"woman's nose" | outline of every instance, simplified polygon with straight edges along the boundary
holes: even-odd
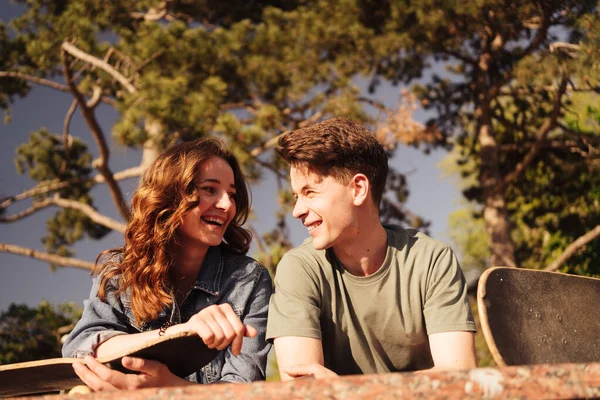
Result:
[[[229,193],[223,193],[219,198],[216,204],[215,205],[216,207],[225,210],[229,210],[233,203],[233,201],[230,196]]]

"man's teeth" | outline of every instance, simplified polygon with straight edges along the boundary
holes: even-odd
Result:
[[[312,224],[309,226],[307,226],[308,231],[310,232],[319,226],[320,226],[321,222],[313,224]]]

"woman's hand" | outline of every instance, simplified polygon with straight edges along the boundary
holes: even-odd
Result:
[[[76,373],[85,384],[91,389],[95,391],[120,390],[130,390],[141,388],[190,385],[191,383],[171,373],[167,367],[160,362],[131,357],[124,357],[121,364],[126,368],[130,370],[139,372],[139,374],[128,374],[113,370],[100,363],[94,357],[88,356],[85,359],[85,364],[80,362],[76,362],[72,365]]]
[[[255,337],[258,333],[256,329],[243,323],[228,303],[217,305],[212,305],[202,310],[193,316],[186,323],[173,326],[167,329],[166,334],[173,333],[183,330],[187,330],[196,331],[208,348],[215,348],[221,351],[231,344],[231,351],[236,356],[240,354],[244,337]]]

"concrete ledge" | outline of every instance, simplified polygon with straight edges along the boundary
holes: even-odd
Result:
[[[491,398],[564,399],[600,397],[600,363],[576,364],[535,365],[497,368],[483,368],[461,371],[406,373],[391,373],[387,374],[347,376],[325,381],[306,378],[290,382],[258,382],[250,384],[232,384],[200,385],[180,388],[141,389],[137,391],[96,393],[88,395],[30,397],[30,399],[44,399],[53,400],[78,398],[112,400],[120,398],[135,399],[172,399],[206,400],[227,399],[261,399],[282,398],[287,400],[321,398],[338,399],[445,398]]]

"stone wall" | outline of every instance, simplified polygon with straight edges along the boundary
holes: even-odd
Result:
[[[139,399],[187,399],[191,400],[246,399],[366,399],[370,400],[399,398],[408,399],[434,398],[438,399],[451,398],[467,399],[471,398],[508,399],[512,398],[549,399],[600,398],[600,363],[579,364],[531,365],[527,366],[494,368],[479,368],[470,370],[441,372],[427,371],[416,373],[395,373],[375,375],[348,376],[325,381],[305,378],[290,382],[258,382],[250,384],[231,384],[199,385],[182,388],[143,389],[129,392],[109,392],[84,395],[31,397],[30,399],[42,399],[53,400],[78,398],[94,400]]]

